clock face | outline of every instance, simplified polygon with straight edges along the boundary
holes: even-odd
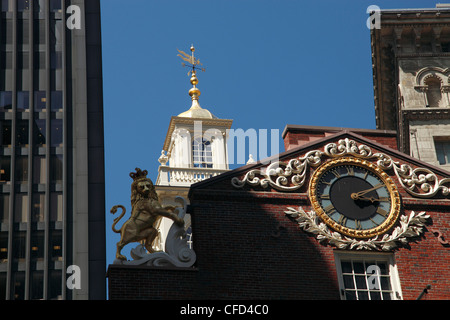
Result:
[[[311,179],[309,194],[314,209],[321,219],[330,227],[346,235],[359,238],[371,237],[382,233],[391,228],[398,218],[400,205],[399,195],[396,187],[391,178],[383,171],[373,164],[364,160],[349,158],[341,158],[341,159],[329,161],[316,170]]]

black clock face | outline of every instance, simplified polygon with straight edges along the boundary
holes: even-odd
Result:
[[[324,167],[314,179],[313,187],[310,191],[310,195],[312,202],[319,210],[319,214],[328,225],[337,230],[349,234],[355,235],[355,231],[361,231],[360,236],[369,236],[377,234],[381,227],[385,228],[387,222],[392,218],[393,204],[392,189],[391,183],[387,183],[386,177],[382,177],[380,173],[364,165],[360,165],[351,161],[348,161]]]

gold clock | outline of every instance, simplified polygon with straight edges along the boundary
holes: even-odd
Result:
[[[400,212],[400,197],[396,186],[392,179],[379,167],[368,161],[355,158],[347,157],[328,161],[321,166],[313,173],[309,187],[309,196],[314,210],[323,222],[336,231],[348,236],[358,238],[368,238],[385,233],[396,223]]]

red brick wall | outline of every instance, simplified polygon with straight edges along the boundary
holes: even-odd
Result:
[[[335,134],[341,131],[351,131],[359,135],[374,141],[375,142],[396,150],[398,149],[397,142],[397,137],[395,132],[386,132],[382,130],[377,131],[375,130],[351,129],[340,128],[314,127],[312,128],[306,127],[303,129],[299,128],[295,129],[287,129],[284,136],[284,145],[286,151],[302,146],[306,144]]]
[[[320,245],[313,237],[300,230],[296,222],[288,218],[284,212],[289,207],[307,206],[305,195],[252,192],[231,192],[208,190],[200,190],[194,194],[193,224],[194,232],[194,246],[197,256],[196,268],[188,270],[171,270],[156,268],[119,267],[115,266],[109,268],[109,299],[293,299],[340,299],[334,257],[333,248]],[[434,234],[427,231],[424,236],[408,246],[395,252],[395,256],[404,299],[416,299],[428,283],[433,287],[422,299],[450,299],[450,264],[449,247],[442,245]],[[439,210],[427,211],[432,217],[434,228],[438,229],[448,237],[449,233],[448,211]],[[416,201],[406,201],[406,209],[418,212],[425,208]]]

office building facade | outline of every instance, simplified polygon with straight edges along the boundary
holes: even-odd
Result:
[[[0,20],[0,299],[105,299],[105,229],[104,214],[105,210],[103,120],[100,7],[99,0],[2,0]]]

